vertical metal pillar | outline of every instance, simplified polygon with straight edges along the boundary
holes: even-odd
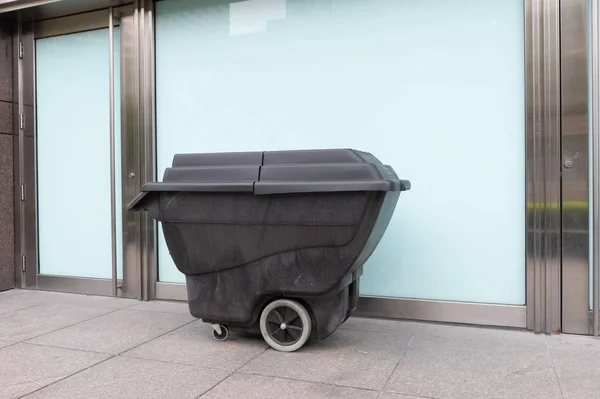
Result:
[[[527,271],[527,328],[534,331],[548,333],[560,330],[561,320],[560,295],[561,230],[560,209],[561,192],[560,179],[561,174],[560,109],[560,0],[525,0],[526,78],[526,95],[527,117],[526,121],[527,149]]]
[[[600,305],[599,300],[599,245],[600,241],[598,213],[599,206],[598,175],[600,164],[598,156],[599,146],[599,109],[600,103],[599,92],[600,88],[599,83],[599,62],[598,58],[599,54],[598,31],[598,0],[591,0],[591,65],[592,69],[591,73],[592,97],[591,107],[592,119],[592,147],[593,167],[591,173],[591,179],[593,203],[592,209],[593,219],[593,272],[591,277],[593,278],[593,299],[592,303],[593,321],[593,335],[599,336],[599,309]]]
[[[112,256],[112,295],[117,296],[118,292],[117,269],[117,257],[116,204],[116,188],[115,145],[114,88],[114,31],[113,8],[109,7],[109,69],[110,125],[110,159],[111,201],[111,234]]]

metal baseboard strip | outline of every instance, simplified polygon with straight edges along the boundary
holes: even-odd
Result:
[[[357,308],[354,314],[356,316],[440,322],[505,327],[526,329],[526,306],[516,306],[443,301],[374,297],[365,296],[360,298]]]
[[[359,301],[354,315],[362,317],[373,317],[453,323],[518,328],[526,328],[526,306],[518,306],[454,302],[425,300],[375,297],[362,296]],[[156,282],[156,299],[187,301],[187,292],[185,284]]]
[[[112,283],[110,279],[81,278],[77,277],[69,277],[46,275],[37,275],[37,289],[41,290],[90,295],[107,296],[112,296]]]
[[[156,299],[170,300],[187,301],[188,299],[186,284],[174,283],[156,282],[155,287],[155,291]]]

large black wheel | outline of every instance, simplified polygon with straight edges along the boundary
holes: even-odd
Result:
[[[312,328],[310,315],[304,306],[296,301],[285,299],[280,299],[272,302],[266,306],[261,315],[260,322],[260,328],[263,338],[273,349],[284,352],[292,352],[298,350],[306,343],[310,336]]]

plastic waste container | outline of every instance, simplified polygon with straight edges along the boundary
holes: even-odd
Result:
[[[309,338],[324,339],[334,332],[355,310],[359,294],[359,281],[364,264],[375,249],[387,228],[401,191],[410,190],[410,181],[399,179],[391,167],[383,164],[371,154],[348,149],[235,153],[175,154],[171,167],[166,169],[162,182],[144,184],[139,195],[128,205],[128,211],[148,211],[154,219],[161,222],[167,246],[177,268],[185,274],[190,314],[212,325],[214,339],[225,340],[231,331],[259,331],[270,346],[279,351],[295,351],[304,345]]]

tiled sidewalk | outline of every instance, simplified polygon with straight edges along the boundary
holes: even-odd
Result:
[[[226,343],[212,340],[210,326],[192,319],[185,303],[153,302],[31,291],[15,290],[0,294],[0,398],[242,398],[383,398],[387,399],[428,398],[600,398],[600,340],[589,337],[536,335],[528,332],[352,318],[329,338],[320,342],[310,342],[298,352],[286,354],[270,350],[261,339],[233,334]]]

